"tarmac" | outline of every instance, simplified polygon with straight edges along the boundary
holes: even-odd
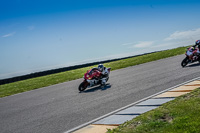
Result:
[[[144,113],[159,107],[160,106],[165,103],[175,99],[176,97],[189,93],[195,89],[200,87],[200,80],[197,80],[190,82],[177,87],[168,89],[168,90],[161,93],[157,95],[153,95],[152,97],[149,97],[146,99],[130,106],[127,108],[121,110],[103,118],[101,118],[89,124],[74,131],[72,132],[75,133],[106,133],[107,131],[107,129],[113,129],[117,127],[127,121],[131,120],[140,115]]]

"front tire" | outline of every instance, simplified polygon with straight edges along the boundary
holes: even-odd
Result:
[[[82,82],[79,86],[79,88],[78,88],[80,92],[84,91],[87,87],[87,83],[86,82]]]
[[[189,60],[187,56],[183,61],[182,60],[181,66],[184,67],[188,64]]]

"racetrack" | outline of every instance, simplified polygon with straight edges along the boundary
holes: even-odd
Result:
[[[123,69],[112,71],[108,83],[111,83],[104,90],[99,87],[95,87],[91,89],[87,89],[84,93],[79,93],[78,88],[83,79],[80,79],[51,86],[15,95],[3,98],[0,99],[0,132],[5,133],[54,133],[61,133],[87,122],[113,111],[151,95],[184,82],[200,76],[200,64],[193,64],[183,69],[180,64],[185,55],[180,55],[178,56],[168,58]]]

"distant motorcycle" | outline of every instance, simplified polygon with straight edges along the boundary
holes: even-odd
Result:
[[[184,67],[188,64],[191,63],[193,63],[199,61],[200,63],[200,56],[198,55],[194,55],[195,52],[196,54],[198,49],[196,47],[195,49],[191,47],[189,48],[187,48],[187,50],[185,54],[186,56],[181,63],[181,66]],[[192,56],[190,59],[189,57],[192,55]]]
[[[79,89],[80,92],[84,91],[86,88],[91,87],[98,85],[101,85],[101,77],[102,79],[101,75],[102,76],[100,71],[96,68],[92,68],[94,69],[91,69],[85,73],[83,79],[84,77],[84,81],[80,84],[78,89]],[[106,77],[105,81],[106,79],[106,83],[107,82],[109,78],[109,73],[110,75],[111,68],[108,68],[108,77]]]

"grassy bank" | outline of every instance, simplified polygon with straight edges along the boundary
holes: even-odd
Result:
[[[83,77],[83,75],[87,70],[97,66],[91,66],[89,67],[83,68],[64,72],[50,75],[25,80],[12,83],[3,85],[0,85],[0,97],[3,97],[19,93],[48,86],[68,81],[77,79]],[[113,71],[114,70],[123,68],[140,64],[165,58],[182,54],[185,52],[186,47],[182,47],[174,49],[159,52],[145,55],[140,56],[112,62],[107,63],[103,64],[107,67],[111,67]]]
[[[164,104],[158,108],[141,115],[132,120],[125,123],[121,125],[117,128],[112,130],[109,130],[108,133],[200,133],[200,89],[198,88],[192,92],[185,95],[179,97],[172,101],[165,104]]]

